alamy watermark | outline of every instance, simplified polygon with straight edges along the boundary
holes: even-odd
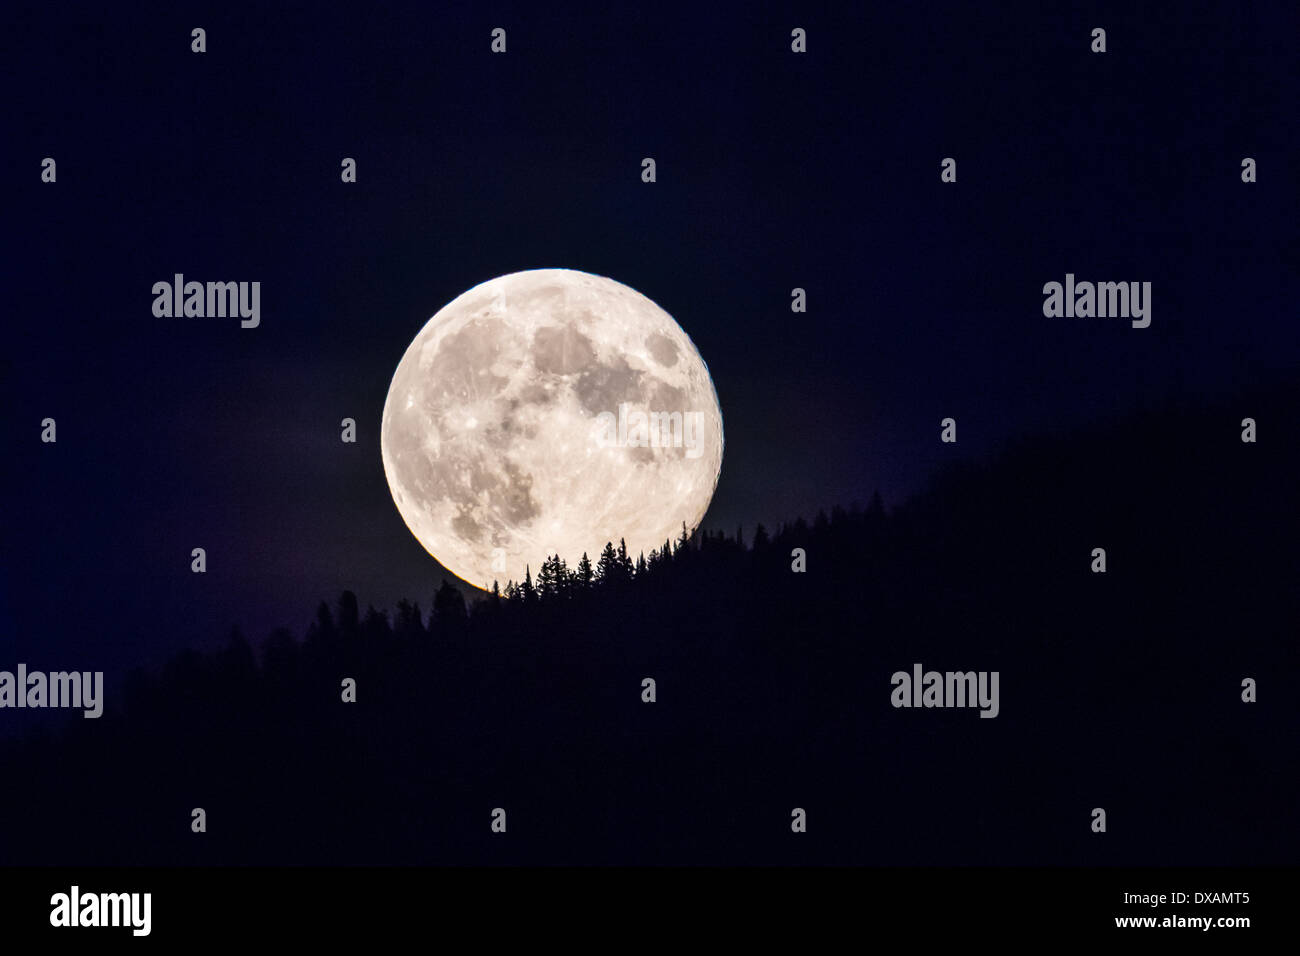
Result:
[[[704,413],[700,411],[647,411],[635,408],[628,403],[620,403],[617,414],[607,411],[596,416],[596,442],[599,447],[620,447],[685,448],[685,457],[695,459],[703,454]]]
[[[148,936],[151,931],[151,893],[83,893],[75,883],[68,893],[56,893],[51,896],[50,925],[56,927],[131,927],[134,937]]]
[[[15,672],[0,671],[0,708],[83,708],[85,718],[99,718],[103,711],[103,672],[29,672],[25,664],[19,662]]]
[[[1147,328],[1151,322],[1151,282],[1075,282],[1074,273],[1067,273],[1063,284],[1052,280],[1043,286],[1043,315],[1049,317],[1110,317],[1131,318],[1133,328]]]
[[[981,671],[953,672],[923,671],[922,664],[915,663],[910,674],[905,671],[895,672],[891,677],[891,705],[896,708],[937,708],[980,707],[980,718],[995,718],[999,712],[999,671]]]
[[[154,296],[153,313],[156,317],[240,317],[242,328],[256,328],[260,323],[260,281],[218,282],[203,283],[196,281],[184,282],[184,274],[175,274],[173,282],[161,281],[155,282],[151,290]]]

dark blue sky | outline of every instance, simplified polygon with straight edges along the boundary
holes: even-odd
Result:
[[[389,381],[406,345],[438,307],[482,280],[521,269],[561,266],[611,276],[659,302],[692,337],[713,374],[727,430],[722,478],[705,526],[747,529],[881,493],[894,505],[952,456],[988,456],[1006,437],[1123,412],[1159,398],[1225,393],[1254,380],[1294,377],[1298,361],[1294,24],[1278,6],[1180,4],[1167,9],[1026,4],[942,12],[923,7],[618,6],[577,16],[516,5],[305,7],[293,14],[170,5],[92,13],[31,9],[9,21],[5,177],[10,238],[3,374],[7,492],[0,665],[109,670],[220,640],[235,622],[256,640],[278,623],[300,630],[318,601],[348,587],[380,607],[410,595],[427,610],[438,574],[391,504],[379,456],[378,421]],[[1081,279],[1152,282],[1152,327],[1138,331],[1121,319],[1045,319],[1041,286],[1070,272]],[[260,280],[262,326],[243,331],[235,319],[153,317],[151,285],[179,271],[196,280]],[[938,443],[943,416],[959,421],[958,446]],[[360,422],[356,446],[337,440],[343,416]],[[358,184],[339,183],[341,157],[358,159]],[[492,27],[508,29],[508,54],[488,52]],[[58,445],[39,443],[39,421],[57,418]],[[205,546],[209,573],[191,575],[189,553]],[[808,30],[808,54],[789,51],[793,26]],[[39,182],[42,157],[58,160],[58,183]],[[808,290],[807,315],[789,312],[794,286]],[[940,183],[939,162],[957,158],[958,183]],[[1257,159],[1259,183],[1240,182],[1243,156]],[[207,29],[208,53],[190,53],[192,27]],[[1094,26],[1107,29],[1108,53],[1088,51]],[[658,183],[640,182],[643,156],[657,159]]]

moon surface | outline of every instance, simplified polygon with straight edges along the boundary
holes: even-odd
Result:
[[[545,557],[558,553],[572,570],[585,551],[594,566],[605,543],[624,539],[633,559],[699,526],[717,485],[724,446],[721,412],[709,370],[691,340],[671,316],[644,295],[609,278],[567,269],[540,269],[507,274],[474,287],[444,306],[426,323],[402,357],[388,391],[381,428],[382,459],[389,487],[404,522],[424,548],[451,572],[477,588],[523,580],[526,566],[535,578]]]

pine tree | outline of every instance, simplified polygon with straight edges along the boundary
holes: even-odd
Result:
[[[552,556],[546,556],[540,568],[537,583],[537,591],[538,597],[546,600],[556,597],[557,587],[554,562]]]
[[[317,620],[308,630],[308,640],[319,640],[328,646],[336,641],[338,633],[331,610],[325,601],[321,601],[317,610]]]
[[[338,604],[339,608],[339,629],[342,636],[345,640],[356,640],[360,635],[360,622],[358,601],[354,592],[345,589],[341,594]]]
[[[394,631],[398,636],[408,640],[418,639],[425,636],[425,630],[418,603],[414,604],[402,598],[397,605],[397,613],[394,625]]]
[[[369,606],[362,625],[362,630],[367,642],[372,644],[384,642],[391,637],[391,630],[388,619],[387,613],[379,612],[372,605]]]
[[[593,569],[586,552],[583,552],[582,557],[577,567],[575,574],[574,581],[577,589],[584,591],[590,589],[593,579]]]
[[[445,632],[461,630],[468,619],[464,599],[459,590],[444,579],[434,598],[432,618],[438,629]]]
[[[553,570],[555,576],[557,596],[563,599],[569,598],[572,589],[573,575],[563,558],[557,554],[554,560]]]
[[[607,542],[599,558],[597,568],[597,580],[603,585],[609,585],[615,583],[618,577],[619,569],[618,558],[611,542]]]

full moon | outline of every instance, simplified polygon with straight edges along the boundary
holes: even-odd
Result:
[[[420,544],[448,570],[477,588],[522,581],[528,566],[534,578],[544,558],[557,553],[572,570],[585,551],[594,567],[605,542],[624,540],[632,560],[699,526],[717,485],[724,446],[721,412],[708,368],[689,337],[669,314],[644,295],[609,278],[566,269],[540,269],[500,276],[466,291],[432,315],[404,353],[391,382],[382,416],[381,445],[385,474],[399,513]]]

